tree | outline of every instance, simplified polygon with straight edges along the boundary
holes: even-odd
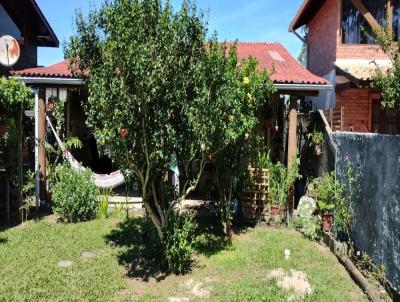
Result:
[[[86,19],[79,13],[76,21],[77,33],[70,40],[66,49],[66,54],[75,73],[87,81],[90,93],[86,108],[88,119],[96,127],[96,135],[101,145],[110,147],[112,159],[124,170],[126,175],[137,180],[145,208],[162,241],[168,225],[171,211],[195,189],[209,157],[217,154],[244,135],[245,131],[256,123],[254,112],[273,89],[267,71],[260,71],[254,58],[239,63],[235,46],[217,42],[216,34],[206,41],[207,28],[202,16],[193,4],[185,1],[180,11],[174,12],[169,2],[158,0],[116,0],[105,4],[98,11],[91,11]],[[175,188],[166,181],[170,163],[177,161],[183,182],[179,188]]]
[[[377,41],[381,48],[389,57],[393,65],[393,67],[386,70],[377,69],[372,81],[373,86],[380,90],[382,95],[382,106],[391,109],[400,107],[400,42],[394,42],[393,35],[390,30],[386,28],[374,33]]]
[[[309,31],[308,27],[304,26],[305,27],[302,27],[303,38],[302,36],[303,42],[302,47],[300,53],[298,57],[298,60],[302,65],[307,66],[308,54],[308,35]]]
[[[19,128],[19,118],[18,116],[24,108],[32,108],[33,104],[33,95],[31,89],[27,87],[21,82],[15,79],[2,77],[0,79],[0,127],[6,129],[0,129],[0,156],[0,165],[6,168],[12,177],[17,172],[18,150],[18,139],[21,134],[18,132],[23,130]]]

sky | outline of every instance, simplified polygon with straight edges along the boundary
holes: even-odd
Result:
[[[288,32],[288,28],[291,21],[303,0],[197,0],[198,7],[204,10],[207,14],[209,29],[212,32],[216,31],[220,40],[234,41],[235,40],[251,42],[278,42],[284,45],[293,56],[297,58],[301,48],[301,41],[293,34]],[[76,8],[82,10],[83,14],[87,14],[90,8],[98,7],[104,0],[36,0],[60,41],[60,48],[39,48],[38,63],[41,66],[47,66],[58,62],[63,59],[63,45],[74,32],[74,20]],[[179,8],[182,0],[171,0],[172,4],[175,9]]]

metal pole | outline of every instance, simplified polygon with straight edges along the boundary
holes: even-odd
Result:
[[[40,180],[39,159],[39,147],[40,143],[39,138],[39,89],[34,89],[33,91],[35,95],[35,105],[34,109],[35,117],[35,181],[36,211],[38,211],[40,207]]]

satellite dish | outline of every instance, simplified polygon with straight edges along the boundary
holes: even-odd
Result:
[[[19,59],[20,55],[20,48],[17,40],[13,37],[8,35],[5,35],[0,38],[0,64],[6,67],[10,67],[16,64]]]

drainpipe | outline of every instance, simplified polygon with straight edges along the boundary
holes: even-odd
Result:
[[[35,148],[35,187],[36,207],[36,211],[38,211],[40,207],[40,179],[39,158],[39,146],[40,142],[39,137],[39,89],[37,88],[38,89],[33,89],[33,92],[35,96],[34,117],[35,116]]]

